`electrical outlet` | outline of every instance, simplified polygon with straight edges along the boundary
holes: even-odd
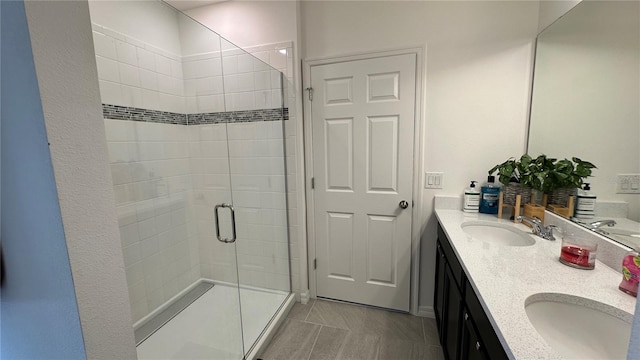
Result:
[[[617,174],[617,188],[616,193],[621,194],[640,194],[640,174]]]
[[[425,175],[425,188],[428,189],[442,189],[443,187],[444,174],[441,172],[426,172]]]

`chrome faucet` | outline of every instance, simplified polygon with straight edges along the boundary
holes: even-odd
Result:
[[[591,230],[595,230],[601,227],[605,226],[612,227],[616,225],[616,222],[613,220],[600,220],[590,223],[589,226],[593,229]]]
[[[534,234],[544,239],[549,240],[556,240],[553,234],[553,229],[557,227],[554,225],[550,225],[545,227],[540,219],[536,218],[531,218],[523,216],[519,216],[515,219],[520,222],[525,222],[529,223],[532,227],[533,234]]]

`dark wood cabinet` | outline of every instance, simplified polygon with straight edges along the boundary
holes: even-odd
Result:
[[[445,286],[446,290],[445,295],[446,320],[444,329],[444,342],[442,345],[444,350],[447,355],[448,359],[458,359],[459,347],[460,328],[462,304],[462,295],[454,279],[450,269],[447,265],[445,276]]]
[[[444,316],[444,307],[445,289],[444,287],[445,283],[446,265],[446,261],[445,256],[439,244],[437,244],[436,253],[436,270],[435,291],[434,308],[437,326],[441,326]]]
[[[482,343],[478,335],[472,318],[467,310],[465,309],[462,320],[461,349],[460,353],[461,355],[461,359],[476,360],[489,360],[485,353],[484,345]]]
[[[436,272],[434,302],[434,306],[440,341],[447,360],[497,360],[508,359],[504,350],[468,279],[452,247],[450,242],[440,225],[438,225],[438,237],[436,251]]]

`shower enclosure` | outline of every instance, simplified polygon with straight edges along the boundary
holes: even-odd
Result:
[[[288,117],[283,74],[166,4],[153,1],[90,1],[94,40],[107,138],[129,295],[139,358],[181,358],[240,359],[256,352],[256,345],[275,316],[292,304],[287,216],[285,144],[283,126]],[[271,57],[286,56],[286,50],[272,49]]]

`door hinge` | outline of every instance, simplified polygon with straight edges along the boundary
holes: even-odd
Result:
[[[311,179],[311,189],[315,189],[315,179],[313,176]]]
[[[314,89],[311,87],[309,87],[304,90],[308,91],[309,101],[313,101],[313,95]]]
[[[317,268],[317,259],[314,259],[313,263],[314,265],[314,270],[318,269]]]

